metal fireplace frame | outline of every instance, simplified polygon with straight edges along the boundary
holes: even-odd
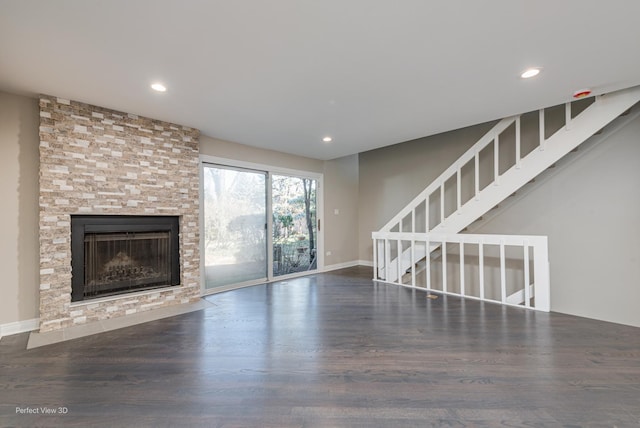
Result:
[[[165,286],[173,286],[180,285],[179,248],[179,216],[143,216],[121,215],[71,215],[71,253],[72,285],[71,302],[77,302],[92,299],[84,297],[84,279],[85,275],[84,266],[84,242],[86,233],[119,233],[170,232],[172,238],[170,250],[171,258],[171,282]],[[144,289],[130,291],[143,291]],[[123,295],[128,293],[124,291]]]

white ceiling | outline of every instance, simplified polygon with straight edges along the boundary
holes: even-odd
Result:
[[[640,84],[640,0],[483,0],[198,0],[0,0],[0,89],[11,92],[54,95],[195,127],[211,137],[322,159],[339,157],[568,101],[574,91],[586,87],[601,93]],[[526,81],[518,76],[529,65],[545,68],[538,78]],[[165,94],[154,93],[148,86],[158,80],[169,86]],[[328,144],[320,140],[330,134],[335,140]]]

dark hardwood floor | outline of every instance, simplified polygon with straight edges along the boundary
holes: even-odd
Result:
[[[371,268],[354,268],[224,293],[206,298],[216,306],[204,310],[27,351],[25,334],[7,337],[0,340],[0,426],[217,427],[287,427],[564,426],[623,427],[640,426],[640,329],[558,314],[545,314],[455,298],[428,299],[425,292],[371,282]],[[17,409],[68,409],[66,414],[19,414]]]

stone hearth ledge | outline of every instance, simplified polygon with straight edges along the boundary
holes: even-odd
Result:
[[[214,304],[204,299],[201,299],[194,303],[183,304],[170,306],[110,319],[103,320],[42,333],[36,332],[31,332],[28,340],[27,349],[39,347],[96,334],[136,325],[148,322],[192,312],[205,309],[214,306]]]

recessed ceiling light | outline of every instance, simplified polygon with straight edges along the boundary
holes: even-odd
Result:
[[[323,142],[327,142],[327,143],[332,141],[332,137],[328,136],[325,136],[322,140]]]
[[[521,74],[521,78],[525,79],[530,78],[537,76],[540,73],[541,69],[539,68],[530,68],[526,70]]]
[[[152,89],[158,92],[166,92],[167,89],[163,84],[159,83],[153,83],[151,86]]]

